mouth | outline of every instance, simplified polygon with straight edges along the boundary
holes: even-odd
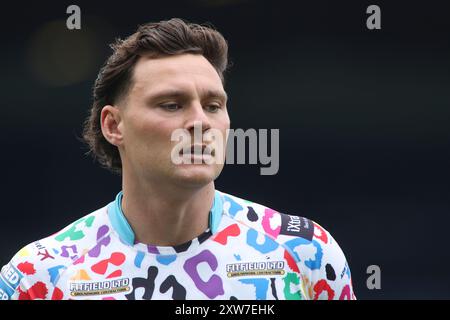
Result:
[[[197,156],[205,156],[214,157],[215,155],[215,150],[211,146],[203,145],[191,145],[190,147],[188,146],[181,149],[179,153],[180,156],[186,155]]]

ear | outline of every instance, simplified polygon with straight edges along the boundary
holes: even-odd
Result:
[[[121,145],[123,140],[122,123],[121,114],[119,108],[111,105],[107,105],[102,108],[100,120],[101,124],[101,129],[104,136],[107,141],[116,146]]]

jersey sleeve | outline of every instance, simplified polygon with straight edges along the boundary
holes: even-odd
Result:
[[[300,274],[303,293],[308,299],[315,300],[355,300],[356,298],[353,289],[350,269],[345,256],[342,250],[331,234],[317,223],[306,218],[284,215],[282,220],[287,220],[287,223],[282,222],[281,232],[289,235],[289,240],[285,242],[285,247],[296,263]]]
[[[312,240],[307,249],[303,251],[304,256],[299,262],[299,268],[303,269],[309,277],[305,279],[306,289],[310,299],[317,300],[356,300],[352,283],[351,272],[346,258],[341,248],[331,234],[317,223],[310,220],[314,227],[314,232]]]
[[[350,268],[344,253],[340,246],[330,233],[314,221],[314,234],[313,243],[316,248],[316,256],[322,254],[321,263],[317,264],[316,268],[312,274],[311,281],[312,279],[311,288],[314,299],[343,300],[355,300],[356,298],[353,288]]]
[[[0,299],[5,300],[41,300],[54,298],[55,292],[52,283],[52,270],[54,267],[52,263],[48,263],[47,259],[54,258],[48,250],[40,250],[35,243],[31,243],[16,253],[9,263],[3,266],[0,273]]]

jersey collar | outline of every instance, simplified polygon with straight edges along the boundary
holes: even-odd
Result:
[[[124,192],[120,191],[113,202],[109,203],[108,208],[108,213],[113,229],[118,233],[120,238],[128,245],[133,246],[135,243],[135,237],[134,233],[125,216],[123,213],[121,203],[122,203],[123,193]],[[219,191],[215,190],[214,201],[211,209],[209,213],[209,227],[213,235],[217,232],[221,219],[223,211],[223,200],[221,195]]]

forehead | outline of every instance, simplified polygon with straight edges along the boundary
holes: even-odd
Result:
[[[204,56],[197,54],[184,54],[172,56],[162,57],[158,58],[142,57],[136,63],[133,74],[133,81],[134,83],[132,91],[149,93],[163,89],[171,89],[175,88],[188,89],[194,88],[200,90],[223,90],[222,82],[218,74],[214,68]]]

